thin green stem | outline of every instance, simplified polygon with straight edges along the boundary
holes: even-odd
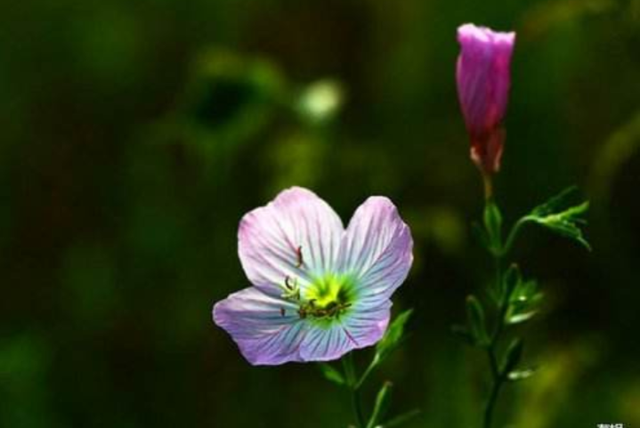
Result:
[[[384,428],[390,428],[395,427],[401,425],[410,420],[421,414],[421,409],[414,409],[406,413],[400,415],[384,423]]]
[[[377,366],[379,363],[379,359],[377,355],[376,355],[367,368],[360,377],[358,381],[356,382],[355,387],[356,389],[360,389],[363,384],[368,377]]]
[[[498,376],[500,377],[494,379],[490,395],[485,408],[484,421],[483,428],[490,428],[492,425],[493,415],[493,411],[495,407],[500,390],[503,384],[502,376]]]
[[[500,366],[497,355],[497,347],[500,337],[505,325],[504,322],[508,309],[512,291],[509,287],[505,287],[502,269],[502,260],[506,247],[502,247],[502,251],[498,254],[494,255],[496,270],[496,286],[500,293],[501,299],[499,303],[498,313],[487,349],[487,353],[492,375],[492,385],[490,394],[485,407],[483,428],[491,428],[494,411],[500,392],[507,378],[507,374]],[[513,239],[514,234],[513,229],[509,238]],[[520,226],[516,225],[514,230]]]
[[[485,407],[483,428],[490,428],[492,423],[493,414],[497,400],[503,381],[503,377],[496,354],[496,346],[503,327],[505,301],[509,302],[505,297],[503,280],[502,275],[502,258],[501,254],[494,255],[495,260],[496,280],[496,288],[502,297],[499,306],[499,315],[495,322],[493,331],[490,337],[490,341],[486,350],[492,374],[492,383],[491,392]]]
[[[510,232],[504,245],[500,250],[497,256],[501,258],[507,255],[510,251],[515,241],[515,240],[523,225],[531,219],[526,216],[520,219],[515,223]]]
[[[342,360],[348,386],[350,390],[353,409],[356,420],[356,428],[364,428],[366,423],[362,409],[359,394],[359,385],[357,381],[357,377],[352,353],[348,353]]]

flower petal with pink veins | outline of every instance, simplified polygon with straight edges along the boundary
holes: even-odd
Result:
[[[268,293],[281,293],[281,287],[287,276],[298,279],[302,288],[315,277],[331,270],[335,262],[344,228],[339,217],[329,205],[312,192],[302,188],[295,187],[282,192],[268,205],[254,210],[245,215],[241,221],[238,235],[240,260],[245,271],[252,284]]]

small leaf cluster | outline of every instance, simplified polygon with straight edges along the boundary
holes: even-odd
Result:
[[[523,220],[538,224],[560,235],[573,240],[579,243],[589,250],[591,250],[591,246],[586,240],[581,229],[587,223],[583,217],[589,208],[589,202],[585,201],[576,205],[572,205],[571,200],[578,190],[574,187],[570,187],[559,194],[553,197],[546,202],[534,208]]]
[[[523,225],[530,223],[539,225],[555,233],[573,240],[590,250],[590,245],[585,238],[582,229],[586,222],[584,217],[589,207],[589,202],[574,203],[576,188],[570,187],[542,204],[538,205],[516,222],[511,228],[505,241],[503,238],[503,217],[497,204],[491,199],[487,199],[481,225],[476,225],[475,230],[482,244],[495,260],[497,268],[497,278],[487,289],[485,303],[474,295],[468,296],[466,302],[466,324],[452,327],[452,331],[467,343],[486,351],[490,361],[494,387],[497,392],[504,381],[516,381],[528,378],[534,373],[533,368],[517,369],[523,354],[524,342],[521,337],[513,337],[506,347],[501,345],[504,339],[502,335],[509,326],[525,323],[533,318],[539,311],[544,295],[539,289],[537,281],[523,278],[520,269],[513,263],[505,273],[501,269],[502,261],[510,252]]]
[[[587,223],[585,216],[589,208],[589,202],[587,201],[576,203],[577,188],[574,186],[566,189],[544,203],[537,206],[519,220],[514,226],[512,230],[505,246],[505,251],[508,251],[515,240],[520,229],[524,224],[531,223],[539,225],[559,235],[570,239],[577,242],[589,250],[591,250],[591,246],[586,239],[582,229]]]
[[[497,350],[499,337],[507,326],[526,322],[533,318],[539,311],[543,296],[535,280],[523,278],[519,268],[514,264],[507,270],[499,284],[489,287],[485,304],[475,295],[467,296],[466,307],[467,319],[465,325],[456,325],[452,326],[452,332],[466,343],[488,351],[494,356]],[[522,357],[524,345],[523,339],[519,337],[514,337],[507,347],[502,358],[497,358],[496,364],[493,368],[497,375],[506,380],[521,380],[533,374],[534,370],[530,368],[524,369],[516,369]],[[493,320],[489,319],[488,314],[494,313]]]

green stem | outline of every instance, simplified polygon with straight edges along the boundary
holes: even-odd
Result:
[[[421,409],[414,409],[406,413],[400,415],[384,423],[384,428],[390,428],[394,427],[399,426],[421,414]]]
[[[526,216],[518,220],[512,228],[504,245],[500,250],[497,256],[499,258],[503,257],[510,252],[515,240],[523,225],[531,219]]]
[[[505,245],[498,255],[494,255],[495,259],[497,288],[500,292],[501,300],[499,304],[498,317],[495,322],[494,328],[490,338],[490,342],[487,348],[487,353],[492,375],[492,383],[491,392],[485,407],[483,428],[491,428],[492,424],[494,410],[501,390],[507,378],[507,373],[501,368],[496,354],[496,350],[500,337],[505,325],[504,322],[508,309],[512,291],[510,288],[505,288],[504,280],[502,272],[502,258],[508,249]],[[509,239],[512,240],[514,233],[512,229]],[[518,224],[514,229],[517,233]]]
[[[365,371],[360,377],[355,386],[356,389],[360,389],[360,388],[368,377],[377,366],[379,364],[379,360],[378,355],[376,355]]]
[[[351,393],[352,404],[356,421],[356,428],[365,428],[365,420],[360,402],[359,391],[359,383],[356,381],[357,377],[352,353],[348,353],[342,360],[346,377],[347,377],[347,383]]]
[[[484,421],[483,428],[490,428],[492,425],[493,413],[498,396],[501,388],[503,384],[503,376],[499,376],[494,379],[490,395],[485,408]]]
[[[496,287],[502,297],[499,309],[499,315],[495,323],[493,331],[490,337],[490,341],[486,351],[490,366],[492,375],[492,383],[491,392],[485,407],[483,428],[491,428],[493,414],[499,393],[503,382],[503,378],[496,354],[496,346],[503,327],[505,300],[504,294],[503,290],[504,286],[502,276],[501,260],[502,256],[501,252],[495,256],[496,276]]]

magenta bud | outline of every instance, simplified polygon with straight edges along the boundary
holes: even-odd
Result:
[[[460,104],[471,143],[471,157],[485,176],[499,171],[505,134],[501,124],[506,112],[510,82],[510,63],[515,40],[515,32],[495,32],[488,28],[467,24],[459,26],[457,36],[462,49],[458,58],[456,74],[458,93]]]

